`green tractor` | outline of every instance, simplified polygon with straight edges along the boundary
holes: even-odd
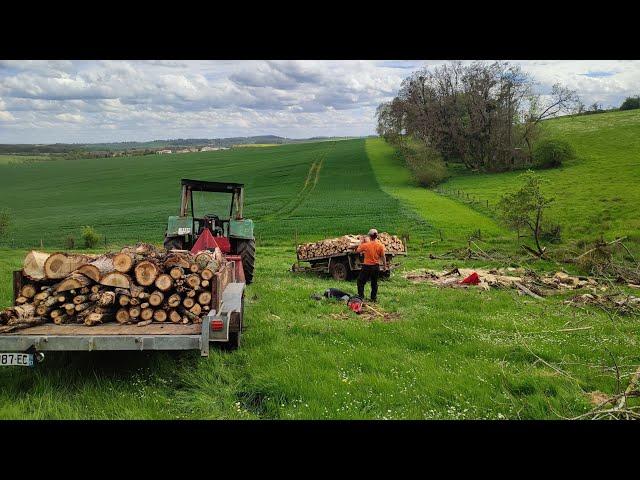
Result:
[[[253,220],[243,218],[244,184],[181,179],[181,199],[179,215],[169,217],[164,240],[164,247],[168,250],[174,249],[191,250],[206,229],[213,237],[216,244],[221,250],[223,254],[240,255],[244,272],[246,283],[250,284],[254,276],[255,254],[255,241],[253,233]],[[228,219],[216,214],[206,214],[202,217],[196,217],[194,210],[193,191],[202,192],[226,193],[231,195],[231,200]]]

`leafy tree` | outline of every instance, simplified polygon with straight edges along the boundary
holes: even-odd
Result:
[[[90,226],[85,226],[82,230],[81,236],[84,241],[85,247],[89,248],[93,248],[98,244],[100,240],[100,236],[94,228]]]
[[[627,97],[620,107],[619,109],[622,110],[626,110],[639,109],[640,107],[640,96],[635,96],[637,97]]]
[[[538,168],[553,168],[561,166],[564,161],[571,159],[575,157],[575,152],[572,146],[567,141],[559,139],[546,139],[539,142],[535,147],[533,153],[533,159],[534,165]]]
[[[553,199],[545,197],[541,191],[541,187],[544,181],[541,177],[531,170],[529,170],[518,177],[523,180],[522,186],[516,191],[512,193],[504,195],[499,202],[498,207],[503,221],[508,227],[518,231],[525,229],[530,231],[534,239],[537,251],[523,245],[524,248],[541,257],[544,255],[546,249],[540,245],[540,240],[542,232],[543,218],[544,210],[552,203]]]
[[[530,163],[533,149],[533,144],[538,135],[539,125],[544,119],[572,110],[577,101],[576,92],[555,84],[550,94],[544,97],[533,92],[534,81],[518,67],[507,62],[475,62],[466,66],[459,62],[453,62],[435,68],[426,67],[413,73],[403,80],[397,95],[392,101],[383,104],[377,109],[378,133],[391,143],[400,144],[408,137],[416,139],[437,150],[444,161],[463,163],[469,170],[500,171],[516,168],[525,146],[528,153],[525,163]]]

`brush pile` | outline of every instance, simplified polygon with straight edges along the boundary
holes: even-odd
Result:
[[[440,287],[452,287],[467,288],[470,284],[462,283],[463,279],[469,277],[475,272],[478,276],[478,281],[475,285],[484,290],[492,288],[514,288],[527,295],[538,298],[565,291],[586,288],[598,288],[598,283],[594,278],[590,277],[570,275],[564,272],[557,272],[551,275],[539,275],[531,270],[510,267],[504,268],[487,270],[483,269],[476,269],[454,268],[452,270],[439,272],[431,270],[421,269],[405,273],[404,277],[415,283],[428,282]]]
[[[300,245],[297,248],[297,255],[299,260],[306,260],[353,252],[361,242],[365,235],[352,235],[351,234],[338,237]],[[386,253],[399,254],[406,253],[406,249],[404,244],[401,239],[396,236],[383,232],[378,235],[378,240],[384,245]]]
[[[97,325],[108,322],[144,325],[154,322],[199,323],[211,308],[212,294],[211,281],[225,261],[219,249],[213,252],[204,251],[194,255],[187,251],[166,251],[144,242],[131,247],[125,247],[118,252],[99,255],[89,255],[62,253],[49,254],[32,250],[24,260],[23,275],[27,282],[22,285],[14,307],[0,311],[0,332],[44,323]]]

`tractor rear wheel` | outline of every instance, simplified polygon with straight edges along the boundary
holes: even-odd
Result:
[[[255,260],[255,240],[247,240],[240,239],[236,240],[235,253],[241,256],[246,283],[248,284],[252,283],[254,274]]]
[[[177,249],[180,250],[184,249],[184,238],[179,236],[165,236],[163,244],[163,247],[167,250]]]

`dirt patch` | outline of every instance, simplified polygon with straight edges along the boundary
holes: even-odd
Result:
[[[588,392],[587,395],[591,404],[595,406],[599,406],[603,405],[609,401],[610,400],[610,396],[602,392],[598,391],[594,391],[592,392]]]
[[[342,312],[329,315],[334,319],[345,320],[356,318],[362,320],[370,322],[379,321],[385,323],[390,323],[401,319],[401,314],[394,312],[387,312],[383,310],[378,306],[374,307],[364,304],[362,312],[359,314],[352,312]]]

